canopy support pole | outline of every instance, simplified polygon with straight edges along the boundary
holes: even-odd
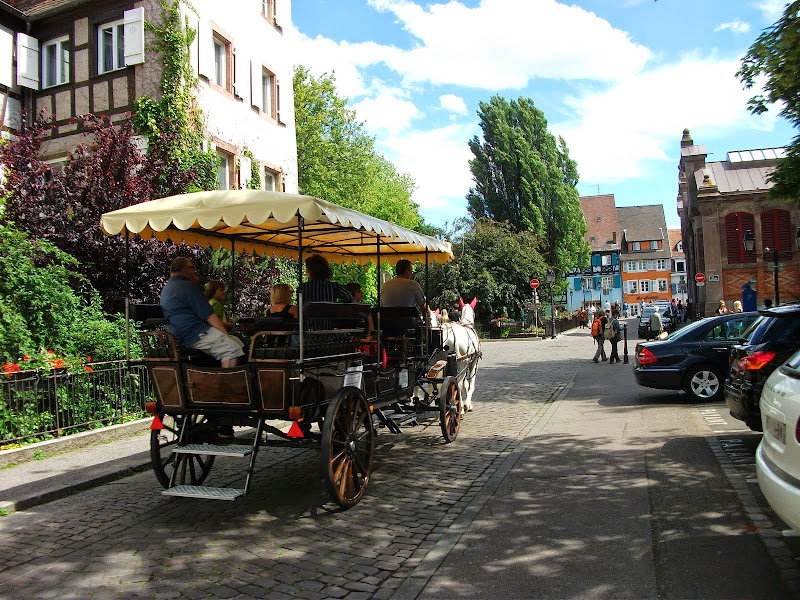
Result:
[[[236,305],[235,282],[235,238],[231,238],[231,258],[230,281],[231,305],[231,316],[234,317],[236,316]]]
[[[380,369],[382,356],[381,339],[382,334],[381,315],[382,312],[381,307],[381,243],[380,232],[377,232],[377,242],[376,251],[377,255],[376,259],[377,265],[377,305],[378,307],[376,328],[377,326],[377,360]],[[376,377],[376,383],[378,380]]]
[[[299,330],[299,359],[300,363],[299,370],[299,377],[301,384],[304,380],[304,312],[302,288],[303,262],[303,240],[302,235],[304,223],[304,218],[297,212],[298,222],[298,284],[296,293],[297,299]]]
[[[423,318],[425,325],[425,335],[423,341],[423,355],[427,357],[428,351],[428,341],[431,335],[430,331],[431,323],[431,319],[430,315],[431,309],[429,297],[429,251],[427,247],[425,249],[425,305],[428,311],[428,314],[424,314]]]
[[[125,303],[124,307],[125,317],[126,345],[126,360],[128,364],[130,361],[130,290],[129,265],[129,232],[126,226],[125,233]]]

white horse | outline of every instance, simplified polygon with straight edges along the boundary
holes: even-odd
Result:
[[[472,399],[475,388],[478,361],[481,356],[481,348],[480,339],[474,326],[474,308],[477,298],[470,303],[465,304],[460,300],[462,312],[460,321],[442,324],[443,350],[448,352],[454,351],[456,355],[458,373],[464,372],[459,379],[459,391],[462,401],[462,414],[473,410]]]

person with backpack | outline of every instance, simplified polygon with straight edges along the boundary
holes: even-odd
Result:
[[[604,332],[608,319],[605,310],[601,309],[598,313],[592,325],[592,335],[598,346],[592,362],[598,363],[600,358],[603,361],[607,360],[604,345]]]
[[[616,360],[617,363],[621,362],[618,353],[618,343],[622,336],[622,327],[619,321],[620,312],[616,309],[612,311],[612,317],[605,326],[604,331],[604,338],[609,340],[611,344],[611,353],[609,359],[609,364],[613,364]]]

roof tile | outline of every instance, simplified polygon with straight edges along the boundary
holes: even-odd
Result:
[[[614,194],[603,195],[580,197],[581,208],[587,225],[587,232],[585,239],[589,242],[592,252],[615,250],[619,250],[620,238],[620,230],[615,203]],[[616,233],[616,243],[614,241]]]

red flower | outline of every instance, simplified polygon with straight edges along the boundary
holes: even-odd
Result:
[[[27,361],[30,360],[30,356],[23,356],[23,360]]]
[[[87,361],[91,361],[92,359],[92,357],[91,356],[87,356],[86,359]]]
[[[3,368],[5,375],[9,375],[9,376],[15,372],[21,371],[20,370],[20,368],[18,364],[14,363],[5,363],[2,368]]]
[[[84,370],[88,372],[93,372],[93,368],[89,366],[85,366]]]
[[[57,369],[60,368],[64,368],[64,360],[62,359],[57,359],[52,362],[52,367]]]
[[[54,354],[53,350],[48,350],[47,352],[50,354]]]

